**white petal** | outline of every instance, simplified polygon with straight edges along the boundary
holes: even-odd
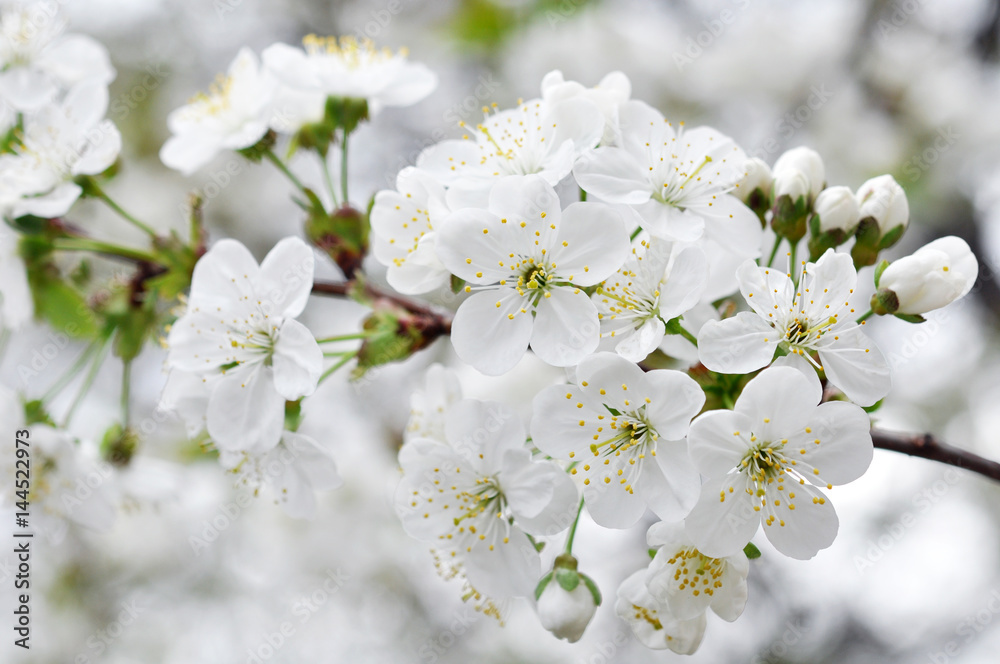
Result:
[[[734,317],[718,321],[707,321],[702,327],[698,335],[698,350],[701,361],[710,370],[725,373],[748,373],[769,364],[781,339],[781,334],[755,313],[741,312]]]
[[[15,206],[11,216],[15,218],[22,215],[29,214],[44,218],[52,218],[61,216],[67,213],[82,193],[82,189],[74,183],[70,182],[59,185],[51,191],[43,195],[20,199]]]
[[[580,187],[589,193],[606,202],[635,205],[647,202],[651,196],[651,188],[640,164],[625,149],[609,147],[600,147],[581,157],[574,166],[573,173]]]
[[[789,501],[785,496],[768,494],[767,506],[761,511],[766,519],[769,515],[774,517],[769,526],[765,519],[763,529],[769,541],[782,553],[792,558],[806,560],[812,558],[819,550],[829,547],[835,539],[839,526],[839,520],[831,502],[820,491],[809,484],[794,486],[795,498]],[[780,505],[775,505],[775,498],[779,499]],[[794,510],[790,509],[791,505],[795,506]]]
[[[578,363],[597,348],[599,340],[599,322],[596,307],[585,293],[567,288],[554,288],[539,302],[530,341],[532,350],[544,361],[554,366],[570,366]]]
[[[706,218],[705,231],[707,236],[726,249],[742,256],[754,258],[760,255],[760,248],[763,231],[760,221],[756,214],[734,196],[726,194],[718,197],[708,210],[702,208],[698,210]]]
[[[754,420],[742,414],[727,410],[713,410],[703,414],[692,423],[688,437],[691,457],[699,470],[709,478],[719,478],[734,470],[746,454],[748,450],[744,437],[735,433],[750,433]]]
[[[540,558],[534,546],[519,528],[510,527],[506,542],[499,538],[492,545],[486,541],[478,541],[467,555],[467,576],[471,584],[480,592],[490,597],[499,598],[514,596],[528,596],[532,594],[541,574]]]
[[[275,390],[273,374],[271,367],[259,367],[249,371],[243,370],[230,371],[217,382],[210,396],[207,421],[207,431],[220,450],[240,450],[252,453],[260,453],[272,449],[280,441],[283,428],[285,399]]]
[[[761,520],[759,513],[753,510],[755,498],[747,491],[753,492],[755,485],[744,473],[732,473],[720,479],[705,481],[697,504],[685,520],[686,531],[701,553],[707,556],[720,558],[736,554],[742,550],[757,530]]]
[[[763,440],[775,440],[788,437],[802,430],[814,412],[822,393],[819,381],[815,375],[808,377],[794,368],[778,366],[766,369],[746,384],[735,405],[734,412],[741,414],[751,420],[754,433]]]
[[[274,246],[260,265],[260,275],[257,288],[267,304],[263,309],[271,316],[295,318],[304,310],[313,285],[315,257],[312,248],[302,240],[296,237],[286,237]]]
[[[890,369],[881,351],[862,330],[859,325],[843,330],[838,330],[835,336],[828,334],[823,337],[824,344],[819,349],[820,361],[829,380],[840,389],[853,401],[862,406],[871,406],[887,394],[891,387]]]
[[[657,447],[653,463],[647,458],[644,462],[636,489],[648,506],[659,518],[667,520],[681,520],[688,514],[697,502],[701,487],[700,477],[689,456],[687,443],[683,441],[662,441]]]
[[[453,404],[446,415],[445,432],[447,441],[456,451],[464,456],[482,475],[494,475],[500,471],[505,454],[509,451],[524,449],[527,434],[519,417],[510,407],[499,402],[466,399]]]
[[[693,379],[685,373],[673,370],[655,370],[646,373],[646,381],[649,386],[650,400],[646,408],[646,417],[661,438],[668,440],[679,440],[687,434],[691,420],[698,414],[705,402],[705,393]]]
[[[303,325],[297,321],[290,319],[283,322],[274,350],[273,361],[275,389],[281,396],[290,401],[295,401],[311,394],[315,391],[322,371],[323,353],[311,332]]]
[[[222,149],[218,138],[205,135],[184,134],[170,137],[161,148],[159,155],[161,160],[167,167],[178,171],[185,175],[189,176],[212,160]]]
[[[532,337],[533,324],[530,313],[521,313],[522,298],[511,288],[501,288],[476,293],[463,302],[453,320],[451,341],[460,358],[486,375],[500,375],[512,369],[523,356]]]
[[[557,230],[556,241],[549,258],[557,267],[558,275],[565,275],[575,285],[586,287],[599,283],[619,269],[628,257],[629,245],[628,235],[620,215],[611,207],[595,203],[574,203],[567,207]]]
[[[796,454],[796,449],[791,452],[799,461],[819,470],[818,477],[822,482],[837,485],[845,484],[861,477],[870,465],[873,455],[873,448],[870,432],[871,424],[869,415],[860,407],[846,402],[830,402],[821,404],[807,421],[810,432],[805,438],[800,449],[805,450],[805,454]]]

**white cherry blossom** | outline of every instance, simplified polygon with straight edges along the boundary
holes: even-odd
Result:
[[[947,236],[934,241],[922,247],[911,255],[894,261],[881,273],[878,289],[893,292],[899,305],[894,313],[922,314],[945,306],[967,294],[974,284],[979,272],[978,263],[966,241],[954,236]]]
[[[690,620],[704,614],[709,608],[720,617],[729,622],[735,621],[743,612],[748,596],[746,579],[749,571],[749,560],[742,550],[730,556],[716,558],[707,556],[700,552],[687,534],[683,523],[658,522],[651,527],[647,534],[647,544],[658,550],[649,566],[645,580],[648,591],[660,602],[666,604],[674,617],[681,620]]]
[[[265,486],[276,502],[291,518],[310,519],[315,517],[317,509],[316,492],[336,489],[343,483],[331,453],[309,436],[285,430],[282,434],[281,442],[275,447],[261,454],[252,454],[241,451],[222,451],[219,458],[222,465],[236,475],[240,484],[252,488],[255,492]]]
[[[619,588],[615,609],[618,616],[627,623],[639,642],[650,649],[659,650],[669,649],[676,653],[684,655],[693,654],[701,644],[705,632],[707,621],[704,613],[690,620],[679,620],[670,613],[669,607],[651,595],[645,584],[646,570],[639,570],[627,578]]]
[[[891,175],[886,174],[871,179],[862,184],[856,192],[857,201],[860,207],[860,219],[872,218],[876,221],[883,236],[897,227],[901,227],[905,230],[909,222],[909,205],[905,192]]]
[[[409,535],[434,544],[454,565],[461,564],[471,586],[493,598],[531,595],[541,574],[539,555],[525,533],[551,536],[570,526],[576,513],[578,497],[576,488],[562,469],[551,461],[534,461],[526,445],[524,427],[513,412],[501,403],[464,400],[452,405],[446,416],[445,442],[424,438],[410,438],[401,449],[398,458],[405,474],[396,492],[396,509]]]
[[[574,203],[561,211],[558,197],[550,185],[540,176],[501,179],[490,193],[489,209],[460,209],[449,217],[437,240],[437,254],[450,272],[470,283],[465,292],[477,291],[462,303],[454,318],[451,339],[459,357],[483,373],[496,376],[513,368],[529,346],[543,361],[556,366],[572,366],[596,349],[599,339],[598,311],[582,288],[602,282],[625,262],[629,244],[623,221],[611,207],[594,203]]]
[[[220,450],[237,450],[259,455],[278,445],[283,428],[285,400],[299,400],[315,391],[322,368],[322,352],[309,330],[294,319],[302,312],[312,288],[314,263],[313,251],[299,238],[287,238],[278,243],[259,266],[245,246],[233,240],[221,240],[195,266],[187,313],[174,323],[168,338],[168,366],[174,371],[192,373],[211,385],[206,424],[208,432]]]
[[[465,207],[486,207],[491,189],[498,180],[511,176],[537,174],[553,187],[569,175],[577,158],[597,145],[604,133],[605,119],[597,105],[581,96],[551,103],[536,99],[521,103],[517,107],[486,115],[475,129],[467,128],[463,139],[445,140],[424,150],[417,159],[417,166],[429,172],[448,188],[448,203],[454,209]]]
[[[820,403],[823,390],[817,377],[800,359],[789,357],[786,365],[767,368],[747,384],[732,410],[711,410],[692,422],[689,438],[692,459],[706,479],[697,504],[685,520],[686,531],[702,554],[718,558],[736,555],[755,534],[762,521],[765,535],[780,552],[793,558],[808,559],[833,542],[839,525],[835,510],[819,487],[829,488],[854,481],[867,470],[873,455],[869,416],[859,406],[843,401]]]
[[[891,385],[889,367],[882,353],[855,321],[855,313],[849,302],[858,279],[850,255],[834,252],[831,248],[815,263],[805,264],[797,288],[788,274],[774,268],[760,267],[748,259],[737,271],[741,293],[753,310],[719,321],[710,321],[703,326],[698,337],[699,353],[703,363],[710,370],[725,373],[749,373],[770,363],[778,347],[803,357],[825,371],[826,377],[852,400],[864,406],[870,406],[887,394]]]
[[[577,368],[577,385],[554,385],[540,392],[534,400],[531,431],[534,444],[553,458],[575,464],[570,473],[583,477],[584,497],[589,512],[596,522],[606,527],[625,528],[634,525],[648,508],[664,519],[682,519],[695,503],[699,489],[699,478],[689,457],[685,437],[692,418],[699,412],[705,401],[704,393],[694,380],[680,371],[656,370],[644,373],[637,365],[613,353],[598,353],[583,360]]]
[[[784,152],[776,161],[773,168],[775,191],[775,197],[788,194],[794,200],[803,195],[809,200],[814,200],[825,185],[825,167],[821,157],[817,152],[809,148],[800,146]]]
[[[593,297],[600,316],[602,345],[611,347],[624,358],[634,362],[641,362],[660,344],[665,335],[665,323],[687,312],[699,302],[708,277],[708,265],[704,253],[695,246],[683,247],[654,238],[649,241],[642,240],[622,268],[600,285]]]
[[[76,175],[97,175],[113,165],[121,149],[121,135],[113,123],[104,118],[108,103],[108,91],[102,84],[87,82],[74,87],[60,104],[49,106],[26,118],[23,138],[13,154],[0,155],[0,174],[7,173],[15,185],[18,197],[10,207],[8,215],[15,218],[27,214],[48,218],[64,215],[83,192],[81,187],[72,181]]]
[[[227,74],[218,78],[207,94],[198,94],[188,104],[173,111],[167,118],[167,124],[173,136],[166,141],[159,154],[164,164],[189,176],[223,150],[237,150],[249,147],[258,142],[267,131],[271,120],[273,98],[276,90],[276,81],[261,69],[256,55],[249,48],[242,48],[230,65]]]
[[[451,212],[445,200],[445,188],[428,174],[416,168],[406,167],[397,174],[396,189],[377,192],[371,213],[372,249],[375,258],[388,268],[387,280],[394,289],[405,294],[425,293],[448,285],[451,275],[438,258],[436,251],[436,243],[440,230]]]
[[[423,64],[410,62],[404,49],[394,52],[387,48],[378,49],[370,39],[358,40],[353,36],[335,37],[323,37],[308,34],[303,40],[303,49],[280,43],[272,45],[263,51],[262,58],[265,65],[278,79],[290,88],[306,92],[319,93],[325,96],[363,99],[367,100],[370,114],[376,113],[384,106],[398,107],[413,105],[428,96],[437,87],[437,76]]]
[[[703,127],[687,130],[682,126],[676,129],[656,110],[641,101],[631,101],[621,105],[619,112],[622,140],[621,147],[601,147],[581,157],[573,169],[576,180],[584,190],[606,202],[633,206],[640,217],[643,228],[656,237],[689,242],[706,235],[728,249],[746,257],[759,256],[762,230],[758,217],[733,193],[736,185],[747,176],[745,154],[732,140],[714,129]]]
[[[427,438],[441,442],[446,442],[445,433],[445,424],[447,413],[450,407],[462,399],[462,388],[455,373],[439,364],[435,364],[428,368],[423,389],[417,390],[411,395],[411,410],[405,433],[406,439],[415,438]]]
[[[91,81],[104,87],[116,76],[107,51],[103,46],[87,36],[75,34],[64,34],[65,22],[59,14],[57,4],[46,2],[24,3],[18,2],[4,7],[0,16],[0,102],[5,101],[20,112],[36,111],[55,100],[60,92],[84,81]]]

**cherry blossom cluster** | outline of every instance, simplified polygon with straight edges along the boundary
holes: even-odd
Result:
[[[0,388],[0,421],[6,431],[31,424],[50,463],[35,492],[59,523],[106,528],[115,514],[114,491],[103,489],[80,508],[66,493],[103,458],[125,466],[139,443],[129,410],[130,362],[154,339],[167,349],[161,407],[179,416],[188,434],[246,486],[266,489],[290,516],[308,519],[318,512],[317,494],[342,482],[326,442],[299,432],[309,401],[328,377],[352,362],[354,377],[376,365],[406,359],[446,334],[459,360],[488,377],[507,375],[529,352],[563,375],[531,396],[531,419],[522,422],[512,405],[464,398],[456,373],[435,364],[417,394],[398,458],[402,473],[394,504],[406,532],[431,546],[438,573],[461,582],[463,598],[502,622],[513,598],[533,597],[541,623],[560,639],[579,640],[603,599],[575,533],[583,513],[603,529],[646,529],[651,562],[642,570],[624,570],[613,608],[647,647],[691,654],[703,640],[708,609],[731,623],[745,610],[750,560],[761,555],[752,540],[761,533],[780,554],[805,561],[833,543],[840,525],[828,492],[865,474],[873,455],[870,414],[891,389],[890,366],[864,328],[871,316],[894,316],[913,324],[971,291],[979,264],[964,240],[945,236],[891,263],[881,253],[898,243],[910,220],[906,194],[889,174],[873,178],[856,190],[827,184],[822,157],[804,146],[788,150],[771,165],[749,157],[734,140],[712,127],[688,127],[632,96],[629,78],[615,71],[591,88],[551,71],[536,96],[507,109],[488,107],[481,122],[429,147],[367,206],[351,201],[347,146],[356,127],[386,107],[408,107],[432,94],[437,76],[406,54],[350,38],[306,36],[301,47],[275,43],[258,55],[244,48],[216,83],[171,114],[160,159],[168,167],[189,175],[226,150],[274,166],[289,181],[304,218],[303,233],[280,240],[260,262],[237,238],[208,243],[195,199],[189,237],[159,233],[114,203],[101,186],[116,171],[122,136],[105,116],[113,70],[101,45],[70,33],[36,4],[4,12],[0,34],[0,216],[0,329],[17,329],[33,316],[54,326],[69,320],[88,347],[73,371],[99,368],[107,351],[122,359],[122,419],[98,447],[77,441],[70,425],[78,398],[63,418],[52,417],[49,395],[25,402]],[[339,269],[345,280],[325,291],[351,297],[371,310],[360,331],[324,337],[298,320],[317,291],[317,259]],[[150,238],[140,249],[97,240],[68,219],[80,197],[98,198]],[[86,275],[66,276],[55,256],[69,252],[108,256],[135,263],[135,275],[95,297]],[[309,187],[288,161],[297,152],[317,158],[324,181]],[[563,550],[549,562],[545,548],[558,538]],[[329,351],[330,345],[361,340],[354,350]],[[4,483],[3,501],[17,497]]]

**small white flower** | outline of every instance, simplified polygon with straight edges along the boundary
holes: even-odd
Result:
[[[314,252],[299,238],[287,238],[278,243],[259,266],[245,246],[233,240],[221,240],[195,265],[188,310],[173,326],[167,339],[170,349],[168,364],[173,371],[192,373],[207,383],[210,391],[206,429],[220,449],[260,454],[278,445],[283,428],[285,400],[299,400],[315,391],[322,368],[322,352],[309,330],[294,319],[303,311],[313,285]]]
[[[525,534],[554,535],[568,527],[576,514],[578,495],[575,487],[563,470],[550,461],[534,461],[525,444],[525,429],[512,410],[499,403],[464,400],[448,408],[445,429],[446,442],[423,438],[410,438],[400,450],[399,461],[405,474],[396,492],[396,509],[409,535],[432,543],[454,562],[445,566],[453,570],[459,563],[472,586],[490,597],[530,596],[541,574],[538,552]]]
[[[338,38],[309,35],[303,39],[304,50],[280,43],[268,47],[262,54],[263,63],[278,79],[291,88],[307,92],[319,93],[327,97],[367,99],[370,114],[375,114],[384,106],[410,106],[427,97],[437,86],[437,76],[423,64],[409,62],[405,50],[394,53],[388,48],[379,49],[368,39],[360,41],[350,36]]]
[[[108,90],[101,84],[86,82],[72,88],[61,104],[48,106],[26,119],[22,143],[15,148],[15,153],[0,156],[0,173],[10,173],[19,197],[10,208],[9,215],[14,218],[29,214],[46,218],[57,217],[66,213],[82,193],[81,187],[73,182],[74,176],[99,174],[114,164],[121,148],[121,135],[112,122],[104,118],[108,102]]]
[[[32,529],[45,533],[53,543],[61,543],[72,523],[97,532],[111,529],[116,517],[112,486],[116,476],[111,466],[98,458],[96,447],[88,442],[75,440],[67,432],[36,423],[30,427],[30,436],[18,436],[29,444],[31,464],[29,497]],[[0,385],[0,424],[7,433],[0,465],[0,505],[13,506],[22,499],[16,492],[16,471],[24,469],[17,466],[15,432],[26,428],[19,397]]]
[[[316,492],[338,488],[343,483],[331,453],[309,436],[284,430],[280,444],[263,454],[252,454],[240,451],[222,451],[219,458],[223,466],[238,476],[240,483],[256,491],[264,485],[268,488],[276,503],[292,518],[314,519],[317,508]]]
[[[582,580],[572,591],[565,591],[554,577],[546,586],[537,602],[537,611],[541,625],[558,638],[574,643],[580,639],[596,612],[597,608],[593,593]]]
[[[672,615],[681,620],[693,619],[710,609],[726,621],[733,622],[742,614],[748,595],[746,579],[749,571],[749,560],[742,550],[730,556],[717,558],[707,556],[700,552],[687,534],[683,523],[658,522],[651,527],[647,534],[647,542],[650,547],[658,549],[649,566],[645,581],[648,591],[659,601],[667,605]]]
[[[571,366],[595,350],[599,341],[598,313],[594,304],[581,288],[602,282],[625,262],[629,245],[623,221],[611,207],[594,203],[574,203],[561,211],[558,197],[550,185],[540,176],[501,179],[491,192],[488,210],[465,208],[451,214],[437,238],[437,254],[449,271],[468,282],[467,292],[478,291],[462,303],[454,317],[451,339],[459,357],[483,373],[497,376],[515,367],[529,345],[543,361],[556,366]]]
[[[160,157],[164,164],[188,176],[207,163],[221,151],[247,148],[258,142],[267,133],[272,111],[272,102],[276,87],[275,81],[260,69],[257,57],[249,48],[243,48],[232,62],[225,77],[220,76],[207,94],[198,94],[188,104],[173,111],[167,118],[167,124],[173,135],[161,148]]]
[[[797,559],[808,559],[833,542],[838,529],[838,519],[832,505],[817,487],[846,484],[860,477],[868,468],[873,455],[869,416],[858,406],[844,401],[821,403],[822,388],[817,377],[800,359],[764,370],[747,384],[732,410],[712,410],[693,421],[689,436],[691,455],[706,480],[697,504],[685,521],[687,532],[702,554],[718,558],[735,555],[750,541],[763,520],[765,535],[780,552]]]
[[[446,442],[445,433],[445,422],[449,408],[462,399],[462,388],[455,373],[439,364],[435,364],[428,368],[423,389],[415,391],[411,397],[411,410],[405,433],[405,438],[427,438],[441,442]]]
[[[595,104],[605,118],[605,126],[601,144],[612,145],[618,141],[620,136],[618,109],[621,104],[629,100],[631,93],[631,83],[626,75],[619,71],[609,73],[594,87],[588,88],[575,81],[566,81],[561,71],[555,70],[546,74],[541,83],[542,101],[549,105],[571,98],[583,98]]]
[[[697,496],[700,481],[689,457],[685,437],[691,420],[700,410],[705,400],[704,393],[695,381],[682,372],[669,370],[642,371],[637,365],[613,353],[598,353],[583,360],[577,368],[578,385],[556,385],[545,389],[534,398],[531,431],[534,444],[553,458],[575,464],[570,473],[583,476],[584,496],[588,510],[596,522],[606,527],[626,528],[636,524],[647,507],[663,519],[680,519],[692,508]]]
[[[676,653],[686,655],[693,654],[699,647],[703,638],[707,621],[704,613],[690,620],[679,620],[670,613],[669,607],[652,596],[645,585],[646,570],[640,570],[628,577],[619,588],[616,612],[629,626],[638,640],[646,647],[657,650],[669,649]]]
[[[5,101],[19,111],[35,111],[54,100],[60,92],[86,80],[105,86],[116,76],[105,48],[89,37],[73,34],[63,34],[65,21],[57,14],[57,3],[38,2],[29,4],[19,3],[5,7],[0,15],[0,101]]]
[[[741,293],[753,310],[719,321],[708,321],[698,335],[699,353],[703,363],[710,370],[725,373],[749,373],[770,363],[778,346],[803,357],[825,371],[827,378],[852,400],[864,406],[870,406],[887,394],[891,386],[890,371],[884,356],[855,321],[854,310],[848,302],[858,279],[850,255],[834,252],[831,248],[815,263],[805,264],[797,288],[788,275],[775,268],[761,267],[748,260],[737,271]],[[811,354],[818,353],[818,362]]]
[[[518,107],[486,115],[480,123],[460,140],[445,140],[424,150],[418,157],[416,165],[430,173],[448,188],[448,203],[452,209],[467,207],[486,207],[491,187],[506,176],[538,175],[554,187],[570,173],[577,158],[597,145],[604,131],[605,120],[597,105],[585,98],[577,97],[551,103],[537,99],[521,103]]]
[[[879,282],[879,290],[891,291],[897,297],[898,307],[894,313],[921,314],[943,307],[967,294],[975,282],[978,275],[978,263],[967,243],[961,239],[951,235],[934,241],[919,249],[911,255],[894,261],[882,272]]]
[[[856,227],[860,218],[860,209],[853,192],[847,186],[835,186],[824,189],[817,197],[814,204],[814,211],[819,217],[820,228],[822,232],[828,232],[834,230],[840,230],[850,234]]]
[[[682,126],[677,130],[656,110],[642,102],[630,101],[620,106],[621,147],[600,147],[579,159],[573,170],[576,180],[584,190],[606,202],[633,206],[641,219],[642,227],[654,236],[677,241],[695,241],[705,233],[725,247],[744,256],[759,255],[762,230],[758,217],[735,196],[731,195],[736,186],[746,175],[746,155],[731,139],[708,127],[701,127],[688,131]]]
[[[630,361],[641,362],[660,344],[665,335],[665,323],[683,314],[695,306],[701,297],[708,277],[708,265],[704,253],[697,247],[681,247],[670,242],[654,238],[648,242],[644,240],[635,248],[625,265],[602,284],[592,298],[597,306],[601,322],[601,338],[612,345],[616,352]]]
[[[875,219],[883,236],[897,227],[901,227],[905,230],[909,221],[909,207],[905,192],[891,175],[886,174],[866,181],[858,190],[856,194],[857,201],[860,207],[860,219],[870,218]]]
[[[825,185],[825,169],[821,156],[815,151],[805,147],[797,147],[787,151],[780,156],[775,163],[773,169],[775,184],[775,197],[785,194],[792,196],[793,202],[800,194],[814,200]],[[799,188],[804,181],[807,190],[803,193]]]
[[[394,289],[405,294],[425,293],[449,285],[450,273],[438,258],[435,245],[438,233],[451,212],[445,200],[445,188],[428,174],[416,168],[406,167],[397,174],[396,189],[377,192],[371,213],[372,249],[376,259],[388,268],[387,280]]]

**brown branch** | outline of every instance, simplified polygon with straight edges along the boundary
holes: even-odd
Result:
[[[929,434],[909,434],[890,432],[872,428],[871,435],[875,448],[889,450],[950,465],[977,473],[996,481],[1000,481],[1000,463],[984,458],[965,450],[957,448],[937,440]]]
[[[442,334],[451,334],[452,317],[448,314],[436,310],[427,305],[389,293],[369,284],[359,286],[357,282],[324,282],[316,281],[313,286],[312,293],[337,297],[353,297],[355,289],[360,288],[360,294],[365,298],[370,299],[377,303],[381,301],[398,307],[412,314],[420,320],[422,325],[435,332],[435,336]]]

